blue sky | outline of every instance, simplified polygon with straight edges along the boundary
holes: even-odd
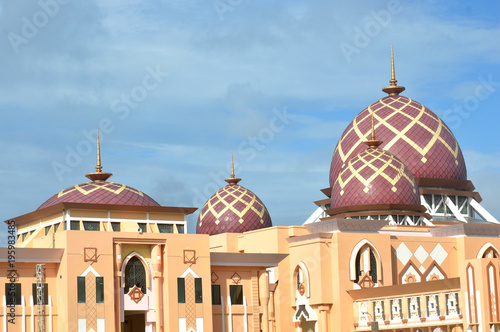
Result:
[[[390,42],[394,43],[397,82],[406,87],[405,95],[422,103],[442,117],[457,137],[468,164],[468,176],[484,199],[483,205],[499,219],[500,211],[496,190],[500,185],[500,149],[498,142],[500,91],[500,40],[499,3],[494,1],[359,1],[185,0],[142,1],[134,0],[107,1],[42,0],[38,1],[0,1],[0,107],[2,118],[0,125],[0,211],[4,220],[31,212],[57,191],[85,181],[84,173],[94,171],[95,159],[92,131],[101,123],[102,160],[104,171],[115,173],[111,181],[127,184],[147,193],[163,205],[200,207],[211,194],[224,185],[223,179],[229,175],[230,154],[233,150],[240,183],[256,193],[268,207],[274,225],[301,224],[315,209],[313,202],[324,197],[319,190],[327,187],[329,166],[336,143],[347,124],[363,109],[385,95],[381,90],[390,80]],[[193,232],[197,212],[189,221],[188,231]]]

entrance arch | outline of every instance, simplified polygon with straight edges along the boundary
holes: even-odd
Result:
[[[146,270],[141,262],[137,256],[133,256],[128,262],[125,268],[125,277],[124,284],[125,282],[124,292],[128,293],[130,289],[136,286],[141,289],[141,290],[145,295],[147,291],[146,282],[147,277],[146,274]]]

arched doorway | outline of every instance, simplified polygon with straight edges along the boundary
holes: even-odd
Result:
[[[301,322],[302,332],[316,332],[316,321],[307,321],[304,319],[302,319]]]
[[[148,300],[143,298],[147,293],[148,289],[146,268],[141,260],[136,256],[132,256],[126,263],[124,271],[124,295],[132,306],[125,304],[124,321],[122,324],[122,332],[146,332],[146,314],[148,306],[140,308],[141,304]],[[139,304],[139,308],[135,307]]]
[[[138,257],[134,256],[128,262],[125,269],[125,286],[124,293],[128,293],[130,289],[136,286],[141,289],[141,290],[145,295],[147,290],[146,281],[146,272],[144,267],[142,263]]]
[[[123,323],[122,324],[122,332],[140,332],[145,331],[145,324],[146,326],[145,320],[146,316],[145,312],[141,311],[125,311],[125,319]]]

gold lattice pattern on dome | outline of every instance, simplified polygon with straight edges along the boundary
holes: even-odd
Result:
[[[125,185],[111,182],[100,182],[99,184],[91,183],[87,183],[79,185],[75,185],[75,186],[68,190],[64,190],[58,193],[57,198],[61,197],[72,192],[77,191],[84,195],[90,194],[100,189],[108,191],[114,194],[118,195],[125,190],[135,193],[141,196],[145,195],[140,191],[132,188]]]
[[[441,119],[437,116],[427,112],[425,106],[417,103],[421,107],[415,107],[412,103],[412,99],[400,96],[395,96],[391,101],[394,102],[404,103],[403,107],[393,107],[390,103],[385,103],[383,99],[379,101],[383,106],[376,110],[372,109],[372,105],[368,107],[368,111],[363,118],[359,119],[357,117],[353,120],[352,125],[348,132],[343,135],[336,148],[343,163],[345,163],[346,159],[354,152],[359,145],[370,138],[371,131],[364,132],[358,127],[358,123],[362,123],[365,121],[371,121],[372,113],[377,121],[375,129],[383,125],[396,135],[382,147],[388,150],[400,140],[404,141],[417,151],[422,156],[421,161],[425,164],[427,160],[425,156],[437,141],[441,142],[452,155],[455,159],[455,164],[458,165],[459,144],[455,142],[454,148],[441,136],[442,131],[446,131],[453,137],[451,131],[446,127]],[[431,134],[432,138],[426,145],[422,147],[411,139],[406,134],[413,126],[417,124]],[[409,119],[410,123],[406,125],[404,129],[399,130],[389,123],[389,119],[396,116],[403,116]],[[347,138],[351,132],[355,132],[359,139],[345,154],[342,148],[342,141]],[[432,129],[420,120],[425,115],[436,121],[437,125],[436,131]],[[377,115],[377,112],[385,108],[390,108],[393,112],[384,118]],[[411,107],[419,113],[415,117],[402,111],[407,107]]]
[[[266,210],[264,206],[259,202],[254,194],[250,194],[248,189],[238,185],[229,185],[216,192],[213,197],[208,200],[206,204],[207,208],[205,212],[201,211],[199,220],[200,220],[199,226],[202,226],[202,221],[205,216],[210,213],[216,217],[215,223],[218,225],[220,223],[220,219],[227,211],[231,211],[239,217],[238,221],[241,225],[244,221],[243,217],[250,209],[258,215],[260,219],[260,223],[264,224],[263,216],[265,215]],[[215,211],[215,206],[220,203],[224,204],[224,208],[219,212]],[[239,202],[246,206],[240,211],[235,206]],[[226,200],[228,196],[235,198],[232,202],[227,202]],[[242,198],[247,198],[251,201],[246,201]],[[211,202],[215,202],[215,205]]]
[[[341,173],[337,180],[338,183],[341,189],[340,196],[344,194],[343,188],[355,178],[365,186],[364,191],[366,194],[369,190],[369,185],[379,176],[383,178],[391,184],[393,193],[397,191],[396,185],[402,177],[408,181],[413,188],[414,194],[416,185],[414,179],[405,172],[405,165],[399,161],[391,154],[387,153],[381,149],[368,149],[359,154],[356,160],[351,159]],[[364,172],[367,167],[373,171],[368,178],[360,174]],[[396,172],[396,176],[392,177],[387,174],[387,169],[392,169]],[[351,173],[344,181],[343,177],[344,173],[348,171]],[[380,161],[383,163],[381,167],[375,166],[375,162]],[[361,162],[361,167],[357,164]]]

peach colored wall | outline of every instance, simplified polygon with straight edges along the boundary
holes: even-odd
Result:
[[[457,242],[455,238],[423,237],[413,236],[409,232],[409,236],[400,236],[391,238],[392,253],[403,243],[413,254],[410,260],[417,270],[422,265],[425,270],[431,267],[434,260],[430,254],[439,243],[447,253],[447,258],[439,265],[448,278],[453,278],[458,276],[458,272],[456,263],[458,251],[457,246]],[[392,261],[392,284],[401,284],[399,277],[405,267],[393,253],[390,257]],[[415,254],[420,245],[429,254],[425,261],[421,264],[416,258]],[[425,274],[421,277],[425,280]]]
[[[291,331],[295,329],[295,324],[292,320],[294,312],[290,305],[292,298],[290,290],[292,286],[293,276],[293,272],[290,271],[290,257],[288,256],[280,262],[278,267],[274,268],[275,278],[278,282],[278,284],[275,289],[274,299],[275,313],[277,327],[277,331]],[[296,296],[294,292],[292,296]]]
[[[184,221],[185,219],[185,215],[181,214],[169,213],[158,213],[150,212],[149,215],[149,219],[152,220],[180,221]]]
[[[233,233],[223,233],[219,234],[210,236],[210,247],[211,251],[216,252],[234,252],[234,253],[238,252],[238,238],[241,234]]]
[[[203,317],[205,331],[221,330],[221,307],[211,305],[211,271],[217,272],[225,305],[224,313],[228,314],[227,301],[232,276],[236,271],[240,276],[248,306],[248,321],[249,331],[257,328],[258,319],[253,319],[253,313],[262,310],[258,290],[258,274],[263,268],[211,266],[210,252],[280,253],[289,254],[275,269],[275,280],[279,280],[274,295],[274,303],[277,331],[294,331],[296,327],[292,320],[295,309],[295,269],[300,262],[305,264],[309,272],[310,304],[318,315],[318,327],[323,322],[319,310],[327,310],[326,318],[329,331],[352,331],[358,314],[355,302],[349,292],[354,289],[354,283],[350,279],[350,265],[356,245],[366,239],[376,250],[381,266],[382,279],[377,281],[380,287],[401,284],[399,276],[404,266],[393,253],[403,242],[413,254],[421,246],[428,254],[439,244],[448,254],[440,266],[448,278],[461,278],[461,308],[465,315],[466,263],[471,263],[475,270],[476,289],[482,293],[481,308],[483,323],[487,323],[489,308],[485,300],[488,293],[487,263],[493,262],[498,270],[499,259],[476,259],[479,250],[488,242],[500,249],[500,238],[474,237],[443,238],[414,236],[411,231],[399,232],[397,236],[386,233],[350,233],[310,234],[304,226],[276,227],[239,234],[222,234],[214,236],[190,234],[163,234],[147,232],[139,235],[136,222],[123,222],[121,232],[62,231],[62,225],[54,235],[51,230],[46,237],[43,227],[25,242],[27,246],[64,248],[60,264],[49,264],[47,275],[51,297],[54,303],[53,314],[58,318],[54,320],[54,331],[77,331],[77,318],[86,318],[86,305],[76,303],[77,293],[77,277],[91,265],[104,279],[105,304],[96,304],[99,318],[105,318],[106,330],[115,332],[115,263],[116,259],[115,244],[140,245],[150,251],[156,245],[161,245],[161,275],[159,281],[164,332],[178,330],[179,317],[185,317],[186,309],[185,305],[177,303],[177,280],[189,267],[202,279],[203,304],[196,304],[197,317]],[[34,281],[34,264],[18,263],[24,295],[31,295],[31,285]],[[84,248],[97,248],[98,262],[84,262]],[[243,306],[233,306],[234,326],[242,326]],[[196,250],[196,263],[184,263],[184,250]],[[145,214],[121,213],[125,220]],[[427,270],[433,260],[429,255],[422,265]],[[421,263],[413,256],[411,260],[418,269]],[[154,259],[149,251],[145,258],[150,262]],[[156,308],[156,300],[151,298],[150,307]],[[157,214],[158,218],[170,217],[165,214]],[[495,277],[498,282],[500,273],[497,269]],[[407,305],[403,303],[403,312],[407,312]],[[5,264],[0,266],[1,272],[6,269]],[[440,306],[445,307],[442,298]],[[225,320],[226,329],[228,323],[226,315]],[[121,259],[125,259],[126,251]]]
[[[14,267],[20,277],[15,282],[21,284],[21,295],[25,301],[25,321],[26,331],[31,325],[31,312],[32,308],[30,303],[32,295],[32,286],[36,281],[36,267],[37,263],[27,263],[17,262]],[[53,263],[47,263],[45,267],[45,281],[48,285],[48,293],[51,297],[53,305],[52,308],[52,323],[56,325],[59,313],[59,308],[56,301],[58,293],[58,289],[56,284],[56,280],[58,265]],[[23,311],[22,305],[15,305],[15,324],[7,323],[7,332],[22,331],[22,315]],[[7,263],[0,263],[0,271],[5,271],[2,275],[7,275],[6,271],[11,270]],[[34,322],[36,327],[37,317],[36,294],[33,299],[34,303],[33,312],[34,310]],[[47,305],[45,307],[45,318],[47,327],[49,323],[49,309]],[[0,320],[3,324],[3,303],[0,302]],[[2,285],[1,294],[5,296],[5,287],[3,282]],[[10,312],[10,308],[7,308],[7,316]],[[54,332],[60,331],[55,326]],[[6,283],[11,282],[4,278]]]
[[[479,252],[482,247],[486,245],[489,247],[489,244],[493,245],[500,253],[500,238],[496,238],[488,237],[490,238],[482,237],[465,237],[461,240],[463,240],[464,252],[465,259],[476,259]]]
[[[208,331],[212,330],[211,303],[210,255],[209,252],[209,235],[181,234],[165,234],[166,239],[166,243],[163,256],[163,275],[162,279],[163,299],[163,310],[165,317],[165,321],[164,331],[171,331],[178,330],[178,320],[180,316],[180,306],[177,302],[177,278],[181,276],[189,267],[202,279],[203,301],[199,313],[204,319],[204,329]],[[185,264],[183,258],[183,250],[196,250],[197,259],[195,264]]]
[[[242,237],[239,238],[239,250],[248,253],[288,253],[288,244],[287,239],[291,231],[295,236],[310,234],[304,226],[292,226],[288,227],[280,226],[270,228],[257,230],[245,233]]]
[[[64,247],[65,251],[61,261],[59,275],[63,278],[56,278],[57,288],[65,290],[57,297],[59,305],[67,309],[64,315],[68,317],[61,317],[59,325],[63,325],[62,329],[77,330],[77,318],[85,318],[85,305],[76,303],[77,293],[77,276],[81,275],[90,265],[104,278],[104,305],[98,304],[98,318],[106,318],[106,330],[115,330],[114,321],[114,272],[113,241],[138,243],[142,241],[146,243],[153,241],[165,243],[162,258],[164,266],[161,282],[163,290],[163,307],[165,330],[178,329],[177,280],[189,266],[203,279],[203,303],[199,313],[204,317],[204,327],[209,330],[212,326],[211,315],[202,314],[211,312],[210,263],[209,259],[208,236],[192,235],[160,234],[145,233],[141,235],[136,232],[132,233],[92,232],[92,236],[81,236],[90,234],[86,231],[69,231],[56,234],[56,247]],[[98,254],[98,262],[84,262],[84,251],[86,247],[96,247]],[[183,264],[183,253],[184,249],[196,250],[197,256],[196,264]]]
[[[47,224],[57,220],[62,220],[63,218],[63,213],[62,211],[42,218],[24,222],[23,223],[18,225],[18,233],[22,233],[26,230],[31,229],[35,227],[43,227]]]
[[[489,259],[486,258],[482,259],[472,259],[459,262],[459,268],[461,272],[462,293],[461,300],[462,311],[464,315],[464,319],[466,319],[466,306],[468,306],[468,299],[465,293],[469,290],[467,286],[467,269],[469,265],[473,267],[474,274],[474,286],[476,293],[476,308],[478,321],[482,326],[483,330],[486,330],[489,326],[489,322],[491,322],[491,312],[492,308],[489,296],[490,292],[488,280],[489,279],[488,272],[488,267],[490,264],[494,266],[495,270],[495,280],[497,289],[496,292],[498,295],[498,286],[500,281],[498,267],[499,269],[499,259]],[[496,303],[496,307],[498,307],[498,303]],[[495,297],[495,301],[497,301],[496,296]],[[498,317],[497,319],[494,321],[498,321]]]
[[[126,211],[128,212],[116,211],[111,211],[110,213],[110,217],[114,219],[135,219],[146,220],[147,218],[147,213],[145,212],[132,212]]]
[[[66,288],[67,292],[63,302],[67,309],[68,317],[68,326],[70,330],[77,330],[77,326],[78,318],[86,318],[85,305],[77,303],[77,276],[80,276],[90,266],[97,271],[98,274],[104,278],[104,308],[98,311],[97,318],[105,318],[105,322],[106,330],[114,330],[114,295],[113,278],[114,274],[113,267],[113,244],[111,240],[113,233],[101,232],[91,232],[92,236],[84,236],[90,232],[82,231],[66,231],[65,252],[61,262],[65,269],[61,271],[61,275],[66,278]],[[84,248],[97,248],[97,252],[98,258],[97,262],[84,262]],[[88,303],[95,303],[95,299],[86,299]]]
[[[296,291],[295,272],[298,265],[302,262],[306,267],[308,271],[310,292],[309,305],[328,304],[332,303],[332,290],[331,286],[332,274],[331,253],[331,239],[325,239],[315,238],[308,240],[302,241],[298,243],[296,242],[290,244],[290,260],[289,273],[292,280],[289,291],[291,300],[289,306],[295,306],[296,296]],[[317,285],[322,285],[322,290],[318,291]]]
[[[40,219],[36,219],[36,220],[29,221],[17,226],[18,227],[17,232],[20,233],[25,231],[26,230],[31,229],[35,227],[39,227],[40,225]]]
[[[81,219],[89,218],[98,218],[107,219],[108,217],[108,211],[104,210],[82,210],[72,209],[71,208],[70,213],[71,218],[83,218]]]
[[[254,331],[256,326],[254,323],[255,319],[260,320],[259,312],[261,311],[260,307],[262,304],[260,302],[258,280],[257,281],[258,272],[264,269],[257,267],[222,267],[216,266],[211,269],[219,278],[214,284],[221,285],[221,295],[224,299],[224,323],[227,328],[229,325],[229,309],[230,285],[234,285],[238,284],[243,286],[243,294],[247,303],[247,319],[249,331]],[[233,321],[233,327],[234,331],[238,331],[243,330],[244,322],[244,305],[233,305],[231,306]],[[220,331],[222,324],[222,305],[214,305],[215,314],[213,331]],[[242,278],[237,284],[231,279],[235,272]],[[257,317],[253,317],[255,312],[257,312]]]
[[[352,306],[347,306],[347,303],[352,303],[352,299],[346,291],[354,288],[354,284],[350,279],[350,261],[352,255],[357,255],[353,251],[356,245],[364,240],[368,240],[378,252],[380,256],[382,265],[382,280],[377,282],[382,286],[390,285],[392,282],[390,275],[390,259],[391,255],[390,240],[390,236],[387,234],[367,233],[363,234],[341,233],[334,233],[332,239],[333,272],[333,303],[342,303],[346,304],[332,311],[331,320],[331,326],[338,326],[340,331],[346,331],[352,328],[354,322],[352,318],[348,319],[347,317],[352,317]]]

